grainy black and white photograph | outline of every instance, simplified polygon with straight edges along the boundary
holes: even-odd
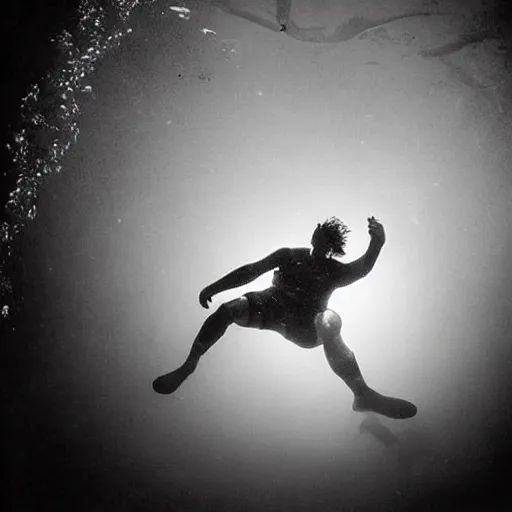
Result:
[[[512,313],[512,4],[498,0],[29,0],[5,4],[2,16],[0,271],[1,510],[11,512],[505,512],[511,509]]]

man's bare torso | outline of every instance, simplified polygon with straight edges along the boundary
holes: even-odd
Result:
[[[280,266],[274,273],[272,285],[292,300],[300,302],[302,306],[313,311],[322,311],[326,309],[328,301],[333,291],[339,287],[344,271],[344,265],[335,259],[327,258],[314,258],[308,248],[292,248],[286,263]]]

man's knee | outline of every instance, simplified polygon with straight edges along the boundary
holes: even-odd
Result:
[[[317,315],[315,319],[315,323],[318,335],[323,339],[331,338],[338,335],[340,332],[342,324],[342,321],[340,317],[337,313],[329,309]]]
[[[236,323],[242,326],[246,325],[249,321],[249,305],[248,301],[246,297],[241,297],[231,301],[221,304],[217,310],[217,313],[222,316],[228,321]]]

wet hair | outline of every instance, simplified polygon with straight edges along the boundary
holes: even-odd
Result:
[[[312,237],[311,242],[314,248],[317,240],[318,240],[318,236],[323,235],[326,241],[327,257],[337,256],[341,256],[345,255],[344,247],[346,243],[347,236],[350,231],[346,225],[336,217],[331,217],[322,223],[317,225]]]

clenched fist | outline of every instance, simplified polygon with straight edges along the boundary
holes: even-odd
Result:
[[[368,219],[368,231],[372,239],[384,244],[386,239],[384,228],[382,224],[373,216]]]

